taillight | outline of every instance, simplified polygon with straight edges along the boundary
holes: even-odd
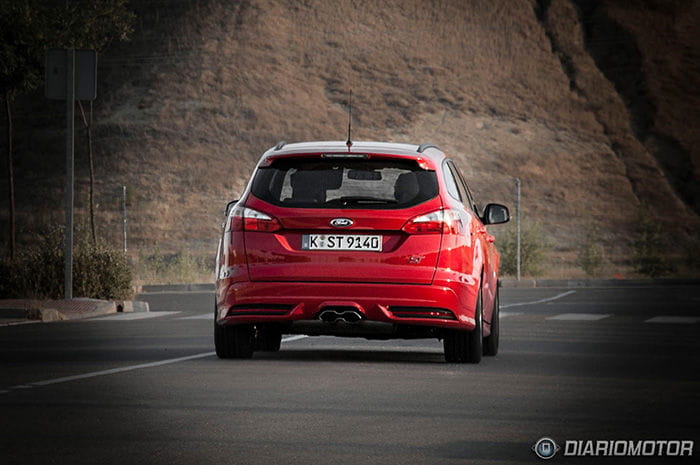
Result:
[[[271,232],[281,229],[281,225],[278,219],[272,216],[250,208],[244,207],[235,207],[231,212],[229,216],[230,231],[239,231],[243,230],[248,231]]]
[[[243,218],[244,216],[244,230],[249,231],[271,232],[281,229],[281,225],[278,220],[278,219],[267,214],[249,208],[245,208]]]
[[[446,210],[438,210],[412,218],[402,228],[403,231],[410,234],[432,234],[436,233],[457,234],[461,232],[462,228],[461,221],[457,213],[448,209]]]

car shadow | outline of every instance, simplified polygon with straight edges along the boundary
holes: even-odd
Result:
[[[325,349],[283,349],[278,352],[255,352],[252,360],[299,361],[308,361],[317,362],[322,361],[341,362],[404,363],[427,364],[441,364],[445,363],[443,354],[438,352],[383,350]]]

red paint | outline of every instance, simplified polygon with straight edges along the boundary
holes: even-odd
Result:
[[[419,170],[434,171],[437,179],[437,196],[405,208],[295,208],[270,203],[253,195],[251,182],[226,220],[217,258],[217,324],[267,323],[274,322],[285,324],[296,321],[313,320],[323,308],[339,306],[356,309],[366,320],[424,327],[441,328],[472,330],[478,291],[482,289],[484,333],[487,337],[497,287],[499,258],[493,239],[469,204],[452,197],[445,181],[447,155],[433,148],[418,154],[416,146],[354,142],[349,154],[367,154],[366,160],[412,160]],[[339,235],[382,235],[382,252],[368,251],[302,250],[303,236],[312,234]],[[324,154],[348,154],[344,141],[288,145],[279,150],[269,150],[261,159],[254,175],[261,169],[268,169],[280,160],[320,160]],[[332,227],[330,221],[337,218],[349,218],[353,223],[346,227]],[[407,311],[391,310],[408,307]]]

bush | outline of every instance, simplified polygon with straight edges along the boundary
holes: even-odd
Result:
[[[596,276],[600,274],[603,265],[604,257],[604,249],[600,244],[600,240],[597,234],[593,233],[588,233],[582,248],[579,252],[577,257],[576,264],[589,276]]]
[[[682,243],[682,262],[689,271],[695,273],[700,270],[700,232],[696,231]]]
[[[643,275],[651,277],[657,277],[667,275],[673,272],[674,268],[668,258],[669,249],[668,245],[662,224],[647,211],[643,211],[638,216],[635,230],[634,239],[632,243],[633,253],[633,263],[636,271]]]
[[[43,234],[37,235],[32,242],[34,246],[20,251],[15,260],[4,259],[0,263],[0,271],[5,278],[0,283],[0,298],[60,299],[64,297],[64,267],[63,232],[57,228]],[[74,244],[73,261],[73,297],[85,297],[109,300],[130,298],[132,293],[131,285],[132,275],[131,269],[123,253],[109,248],[103,245],[95,245],[85,240],[79,240]]]
[[[546,246],[541,226],[537,224],[525,223],[521,225],[521,275],[536,276],[540,274]],[[499,236],[496,243],[501,259],[500,269],[502,274],[509,275],[517,275],[517,255],[516,228],[513,223],[509,229]]]
[[[132,270],[123,252],[107,248],[98,244],[84,243],[77,250],[74,259],[74,294],[82,296],[111,300],[119,300],[126,299],[131,296]]]

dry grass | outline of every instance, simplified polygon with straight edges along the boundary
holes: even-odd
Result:
[[[119,212],[112,192],[127,183],[135,199],[129,213],[130,248],[157,247],[165,251],[188,250],[195,254],[213,253],[225,202],[240,195],[260,153],[278,141],[343,139],[346,133],[346,92],[352,87],[354,138],[403,142],[435,142],[459,160],[480,200],[512,203],[513,178],[522,178],[524,214],[541,223],[553,249],[547,269],[575,275],[574,262],[587,230],[595,226],[613,257],[625,257],[628,238],[639,206],[648,203],[669,223],[688,233],[698,228],[698,216],[682,203],[643,140],[636,138],[625,101],[588,52],[579,11],[568,1],[554,0],[540,22],[530,1],[490,0],[390,1],[253,0],[236,2],[194,1],[134,2],[143,20],[132,43],[111,51],[103,61],[104,93],[99,103],[97,139],[101,201],[98,217],[103,237],[119,244]],[[611,1],[607,12],[638,38],[652,97],[659,103],[655,123],[684,147],[691,147],[696,168],[697,152],[697,101],[680,106],[694,116],[685,119],[673,106],[684,100],[685,94],[668,92],[669,79],[656,78],[672,70],[675,81],[698,83],[697,47],[661,62],[654,60],[697,29],[695,19],[683,19],[674,33],[666,17],[641,2],[624,9]],[[646,32],[656,23],[663,29],[665,47],[656,48]],[[674,2],[675,13],[682,16],[685,2]],[[60,203],[50,200],[38,208],[54,209]],[[570,61],[573,74],[562,67],[562,56]],[[22,208],[27,212],[38,203],[26,200]]]
[[[187,251],[183,250],[173,253],[165,253],[156,248],[142,248],[138,254],[131,254],[131,260],[134,271],[134,285],[194,283],[214,282],[214,271],[213,256],[196,256]]]

